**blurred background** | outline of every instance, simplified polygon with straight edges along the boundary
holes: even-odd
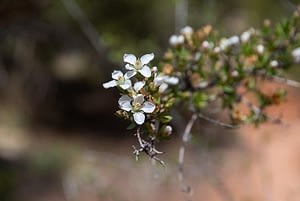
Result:
[[[254,0],[250,1],[228,0],[154,0],[150,1],[130,0],[0,0],[0,201],[94,201],[112,200],[116,201],[143,200],[185,200],[177,181],[177,154],[180,143],[180,132],[169,141],[162,144],[160,148],[167,153],[162,157],[167,165],[167,169],[154,165],[145,157],[138,162],[134,161],[131,145],[136,143],[132,133],[125,130],[127,122],[122,121],[113,115],[117,107],[118,94],[116,90],[104,90],[101,83],[111,80],[111,70],[123,68],[122,57],[124,53],[132,53],[138,55],[154,51],[158,62],[167,48],[169,36],[187,25],[197,28],[210,24],[224,35],[239,34],[250,27],[259,28],[265,18],[275,22],[291,15],[294,8],[300,1],[274,0]],[[298,102],[299,90],[289,89],[288,103],[270,110],[276,114],[283,113],[283,119],[288,122],[288,126],[265,125],[256,130],[251,127],[244,127],[232,133],[203,121],[196,125],[193,139],[188,149],[185,171],[186,182],[192,185],[194,200],[256,201],[261,200],[300,200],[300,148],[299,125],[300,107]],[[300,71],[295,68],[291,70],[290,77],[297,79]]]

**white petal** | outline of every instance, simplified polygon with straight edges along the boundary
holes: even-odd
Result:
[[[300,63],[300,47],[296,48],[292,51],[292,56],[294,57],[294,61],[297,63]]]
[[[155,109],[155,105],[151,102],[148,101],[144,102],[144,103],[141,109],[143,111],[146,113],[152,113]]]
[[[260,54],[262,54],[264,51],[264,46],[261,44],[259,44],[256,49],[258,50],[256,51]]]
[[[138,112],[133,114],[134,120],[138,125],[142,125],[144,123],[145,119],[145,114],[144,116],[143,112]]]
[[[178,37],[176,35],[172,35],[169,39],[169,41],[170,45],[175,46],[178,44]]]
[[[292,51],[292,55],[295,57],[299,57],[300,55],[300,47],[297,48],[296,48]]]
[[[244,43],[248,41],[249,40],[251,35],[249,31],[246,31],[242,33],[240,37],[242,42],[244,42]]]
[[[222,38],[220,41],[220,48],[223,50],[225,50],[230,44],[229,40],[225,38]]]
[[[135,65],[135,63],[137,59],[135,55],[131,54],[124,54],[123,59],[123,61],[130,64]]]
[[[123,95],[123,97],[122,95],[118,101],[118,104],[121,105],[125,103],[125,102],[129,102],[129,104],[132,100],[132,98],[127,95]]]
[[[136,75],[136,71],[131,70],[127,72],[126,72],[124,76],[126,78],[124,79],[129,79],[135,75]]]
[[[148,63],[154,59],[154,54],[152,53],[148,54],[146,54],[141,57],[140,60],[142,65],[148,64]]]
[[[118,70],[114,70],[112,74],[112,78],[116,80],[120,77],[123,77],[123,73],[122,72]]]
[[[180,33],[185,35],[189,35],[188,36],[192,34],[193,32],[193,28],[189,26],[185,26],[185,27],[181,29]]]
[[[172,128],[170,125],[167,125],[164,129],[164,133],[168,135],[170,135],[171,134],[173,129]]]
[[[137,81],[134,85],[134,89],[137,93],[139,91],[144,87],[145,83],[146,82],[140,81],[138,83]]]
[[[105,83],[103,83],[103,87],[107,89],[108,88],[114,87],[117,86],[117,81],[115,80],[110,81]]]
[[[140,103],[138,104],[142,105],[144,101],[144,96],[142,94],[138,94],[138,95],[134,97],[133,104],[134,106],[136,103]]]
[[[177,39],[177,44],[180,45],[178,44],[183,44],[184,42],[184,36],[183,35],[179,35]]]
[[[178,84],[179,80],[177,77],[167,77],[163,80],[168,84],[174,85]]]
[[[130,80],[125,80],[124,84],[119,85],[122,89],[126,90],[132,86],[132,84]]]
[[[156,76],[154,79],[154,83],[156,86],[160,86],[163,82],[166,76],[160,75]]]
[[[231,45],[235,45],[235,44],[239,43],[239,37],[237,36],[233,36],[228,39],[229,40],[229,44]]]
[[[130,102],[124,102],[121,106],[120,104],[120,108],[123,110],[127,111],[128,112],[132,110],[132,104],[131,106]]]
[[[149,78],[151,75],[151,71],[149,67],[148,66],[144,66],[142,69],[138,70],[144,77]]]
[[[277,67],[279,64],[277,60],[273,60],[270,62],[270,66],[273,67]]]
[[[130,64],[126,64],[125,67],[127,70],[135,70],[134,66]]]
[[[162,93],[168,88],[168,84],[164,83],[162,83],[159,88],[159,92]]]

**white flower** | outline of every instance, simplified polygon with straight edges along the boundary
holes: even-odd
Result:
[[[292,56],[294,57],[294,61],[297,63],[300,63],[300,47],[297,48],[292,51]]]
[[[228,39],[226,38],[222,38],[220,41],[219,47],[220,45],[221,50],[223,50],[227,49],[227,48],[230,44]]]
[[[239,76],[239,72],[236,70],[235,70],[231,72],[231,76],[234,77],[238,77]]]
[[[270,66],[273,67],[277,67],[279,64],[277,60],[273,60],[270,62]]]
[[[220,44],[219,45],[222,50],[226,50],[227,48],[227,47],[238,44],[239,42],[239,37],[237,36],[233,36],[229,38],[223,38],[220,40]]]
[[[118,102],[121,109],[126,111],[128,112],[132,112],[134,121],[139,125],[141,125],[144,123],[145,119],[145,114],[143,113],[151,113],[155,110],[155,106],[152,102],[146,101],[145,102],[144,97],[142,94],[138,94],[138,95],[132,98],[126,95],[124,95],[120,98]]]
[[[185,27],[181,29],[180,33],[185,36],[188,37],[190,37],[193,33],[194,32],[192,27],[188,26],[185,26]]]
[[[205,41],[202,42],[202,47],[206,49],[212,49],[214,47],[214,43],[213,42],[209,42],[205,40]]]
[[[244,43],[248,41],[250,38],[251,34],[247,31],[246,31],[242,33],[240,37],[242,42],[244,42]]]
[[[137,95],[142,88],[144,87],[145,83],[144,81],[139,81],[135,83],[133,87],[128,88],[127,90],[131,97],[133,97],[137,96]]]
[[[154,54],[152,53],[150,54],[146,54],[142,56],[143,57],[137,59],[135,55],[131,54],[124,54],[123,59],[126,64],[125,67],[128,70],[127,74],[129,78],[132,77],[138,72],[145,77],[148,78],[151,76],[151,71],[148,65],[147,64],[154,59]]]
[[[252,34],[253,35],[255,32],[256,31],[252,28],[250,28],[250,29],[242,33],[240,37],[241,41],[244,43],[248,42]]]
[[[109,81],[110,82],[103,83],[103,87],[105,88],[109,88],[117,86],[119,86],[123,89],[125,90],[131,87],[132,84],[128,77],[127,72],[124,76],[123,73],[121,71],[115,70],[114,70],[112,74],[112,76],[113,80]]]
[[[237,36],[233,36],[228,39],[230,45],[234,45],[239,43],[239,37]]]
[[[261,44],[259,44],[256,49],[259,54],[262,54],[264,51],[264,46]]]
[[[159,92],[162,93],[168,88],[168,85],[175,85],[179,83],[179,79],[177,77],[173,77],[161,74],[157,76],[154,79],[154,83],[156,87],[159,87]]]
[[[169,39],[169,41],[170,45],[175,46],[176,46],[180,45],[184,43],[184,36],[182,35],[176,36],[178,35],[172,35]]]
[[[221,49],[221,48],[217,46],[218,47],[215,47],[213,51],[216,53],[220,53]]]

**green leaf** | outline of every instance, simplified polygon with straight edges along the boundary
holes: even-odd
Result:
[[[230,86],[226,85],[228,86],[224,86],[223,89],[224,93],[230,94],[234,93],[234,88]]]
[[[171,121],[172,120],[172,116],[168,115],[163,115],[165,116],[160,117],[160,121],[163,123],[167,123]]]
[[[125,129],[130,130],[134,129],[137,125],[134,123],[132,123]]]
[[[207,106],[207,102],[209,97],[205,94],[201,92],[196,92],[193,97],[193,102],[195,107],[199,109],[201,108],[205,108],[203,107]]]

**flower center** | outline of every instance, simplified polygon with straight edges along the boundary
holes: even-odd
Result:
[[[136,60],[135,64],[135,68],[138,70],[142,68],[142,64],[140,60],[138,60],[140,59]]]
[[[129,96],[131,96],[132,97],[137,95],[137,93],[131,88],[129,89],[128,90]]]
[[[136,111],[140,110],[141,106],[141,105],[142,104],[137,102],[133,104],[133,110]]]
[[[123,84],[125,80],[123,76],[119,76],[117,79],[117,81],[119,84]]]

